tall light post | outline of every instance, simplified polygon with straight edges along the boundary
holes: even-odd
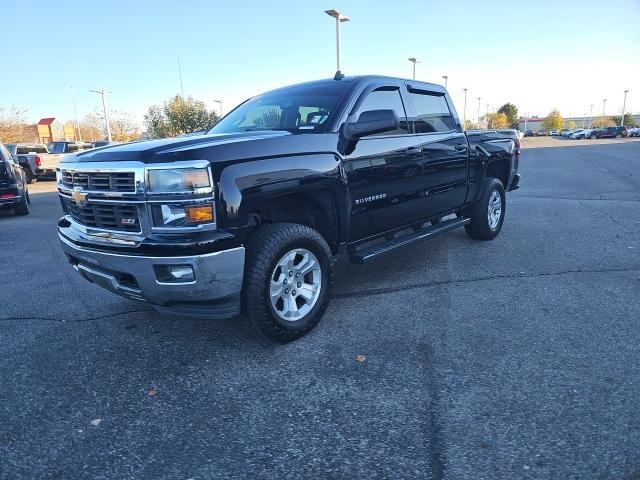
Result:
[[[464,100],[463,119],[463,130],[466,130],[466,118],[467,98],[467,93],[468,89],[466,88],[463,89],[464,93]]]
[[[101,95],[106,128],[107,136],[107,141],[111,142],[112,140],[110,125],[109,120],[108,113],[106,105],[105,97],[108,92],[103,89],[101,90],[90,90],[90,92],[96,93]]]
[[[481,97],[477,97],[478,103],[478,111],[477,115],[478,125],[480,122],[480,107]]]
[[[178,67],[179,79],[181,94],[181,96],[184,100],[184,94],[182,77],[181,68],[180,57],[178,57]]]
[[[325,13],[334,18],[336,22],[336,61],[337,69],[335,77],[338,78],[342,78],[342,75],[340,71],[340,23],[349,21],[350,19],[342,14],[341,12],[334,9],[329,10],[325,10]]]
[[[214,103],[218,103],[219,104],[220,112],[220,119],[223,115],[223,111],[222,102],[221,100],[213,100]]]
[[[421,63],[418,59],[414,57],[410,57],[408,60],[413,63],[413,72],[412,77],[415,81],[416,67],[416,63]]]
[[[605,110],[607,99],[603,99],[603,108],[602,115],[604,121],[605,114]]]
[[[595,106],[592,104],[590,104],[590,110],[589,125],[589,129],[593,128],[592,127],[593,108]]]
[[[442,78],[444,79],[444,83],[445,89],[447,88],[448,78],[448,76],[447,75],[443,75]]]
[[[73,86],[70,86],[71,95],[73,104],[75,120],[75,125],[77,132],[77,137],[80,142],[82,142],[82,137],[79,125],[78,117],[77,112],[75,96]]]
[[[624,93],[624,97],[622,110],[621,121],[620,126],[624,126],[624,117],[626,104],[626,100],[627,94],[629,90],[625,90]]]
[[[524,125],[524,131],[525,135],[527,131],[527,126],[528,116],[531,114],[529,113],[528,112],[525,116]]]

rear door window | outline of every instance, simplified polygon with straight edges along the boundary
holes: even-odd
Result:
[[[449,132],[455,129],[454,120],[444,96],[431,94],[427,92],[415,91],[410,91],[409,94],[412,100],[416,114],[414,121],[415,133],[422,133]]]

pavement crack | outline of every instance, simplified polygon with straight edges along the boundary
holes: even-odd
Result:
[[[47,321],[63,323],[78,323],[101,320],[132,313],[138,313],[150,311],[153,309],[147,308],[145,309],[129,310],[105,315],[82,318],[74,320],[68,320],[57,318],[29,316],[17,316],[0,318],[0,321],[13,321],[28,320]]]
[[[610,273],[632,271],[640,271],[640,265],[638,266],[626,267],[615,269],[578,269],[555,272],[545,272],[530,274],[502,274],[471,278],[463,279],[438,280],[430,282],[423,282],[387,288],[377,288],[334,295],[334,298],[354,298],[373,295],[378,295],[402,291],[419,289],[452,284],[464,284],[490,280],[520,278],[533,278],[574,274],[583,273]]]
[[[584,204],[582,200],[578,203],[582,206],[588,209],[594,209],[597,211],[596,213],[604,214],[606,216],[611,220],[611,222],[619,226],[623,227],[627,227],[628,225],[621,222],[615,219],[611,213],[605,210],[599,209],[597,207],[591,206]]]

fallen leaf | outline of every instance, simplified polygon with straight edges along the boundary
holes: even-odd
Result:
[[[157,389],[153,387],[154,388],[149,389],[148,391],[148,395],[151,396],[156,396],[158,393]]]
[[[361,354],[357,355],[355,356],[356,361],[361,363],[365,361],[366,360],[366,356]]]
[[[90,422],[92,426],[97,426],[101,423],[102,419],[98,418],[96,418]]]

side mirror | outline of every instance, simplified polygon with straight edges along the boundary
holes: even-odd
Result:
[[[398,128],[399,121],[394,111],[390,110],[373,110],[362,112],[355,123],[348,123],[344,125],[342,133],[347,141],[354,142],[365,136],[391,131]]]

